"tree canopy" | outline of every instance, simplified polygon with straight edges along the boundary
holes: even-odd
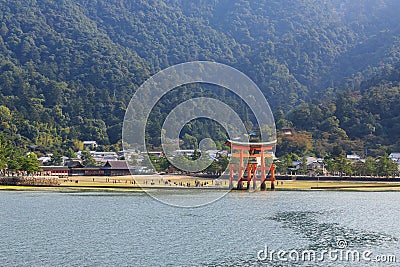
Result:
[[[76,140],[95,140],[104,147],[115,150],[120,148],[122,120],[129,100],[137,88],[154,73],[173,64],[195,60],[207,60],[225,63],[247,74],[263,91],[278,118],[277,125],[294,127],[298,134],[295,141],[280,137],[282,153],[293,152],[300,154],[314,153],[322,156],[334,152],[335,145],[339,144],[345,152],[367,150],[374,156],[400,149],[400,112],[398,107],[400,74],[400,27],[400,2],[388,0],[374,1],[356,0],[352,1],[336,0],[328,1],[212,0],[188,1],[166,0],[155,1],[79,0],[49,1],[0,0],[0,131],[14,146],[25,149],[31,145],[37,146],[40,152],[67,153]],[[149,126],[149,144],[158,147],[160,141],[157,134],[168,111],[181,102],[197,95],[215,96],[230,105],[244,120],[252,121],[251,113],[238,98],[222,90],[197,86],[185,86],[167,95],[151,114]],[[196,120],[187,125],[181,136],[188,148],[197,143],[200,137],[213,137],[221,148],[227,133],[211,122]]]

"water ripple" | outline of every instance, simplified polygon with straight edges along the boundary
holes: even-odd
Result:
[[[387,245],[389,243],[396,243],[399,238],[383,233],[355,229],[340,225],[339,223],[331,223],[321,222],[320,218],[328,212],[290,211],[277,213],[276,215],[268,218],[269,219],[283,224],[283,227],[290,229],[298,233],[311,242],[309,249],[316,249],[337,248],[337,240],[340,239],[347,241],[348,247],[366,247]]]

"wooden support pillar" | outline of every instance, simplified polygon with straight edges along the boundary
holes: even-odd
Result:
[[[247,169],[247,191],[250,187],[250,182],[252,178],[252,164],[249,164],[248,162],[247,166],[246,171]]]
[[[275,164],[271,164],[271,169],[270,167],[271,173],[271,178],[274,182],[275,180]]]
[[[243,149],[240,148],[239,151],[240,154],[239,159],[239,165],[238,176],[238,180],[237,189],[241,190],[242,188],[243,190],[243,179],[244,171],[243,154]]]
[[[241,180],[243,177],[244,166],[243,161],[243,151],[244,150],[240,149],[239,167],[238,175],[238,179]]]
[[[229,165],[229,189],[232,189],[233,188],[234,172],[234,165],[235,164],[231,163]]]
[[[260,150],[261,156],[261,180],[263,181],[266,177],[265,159],[264,150],[265,152],[264,148],[261,148],[261,152]]]
[[[241,179],[240,178],[237,185],[237,189],[240,190],[244,189],[243,188],[243,180]]]
[[[271,190],[275,190],[275,165],[273,164],[272,163],[270,168],[271,176]]]
[[[266,185],[265,181],[261,183],[260,188],[261,191],[265,191],[266,189]]]
[[[264,147],[261,147],[261,152],[260,150],[261,156],[261,182],[260,189],[261,191],[265,191],[266,190],[266,186],[265,181],[267,173],[266,174],[265,157],[265,151]]]
[[[253,187],[253,190],[256,190],[257,188],[257,164],[254,164],[252,170]]]

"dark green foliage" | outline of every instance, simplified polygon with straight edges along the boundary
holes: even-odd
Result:
[[[18,159],[20,165],[18,169],[24,171],[25,171],[29,174],[34,172],[38,172],[41,171],[38,159],[35,153],[31,152],[26,155],[22,156]]]
[[[242,71],[255,81],[276,111],[278,127],[293,126],[302,133],[295,146],[287,142],[281,146],[286,150],[294,149],[297,154],[311,153],[322,156],[333,152],[335,145],[339,145],[345,152],[367,150],[376,154],[400,149],[400,112],[398,107],[400,74],[400,27],[400,2],[391,0],[371,1],[358,0],[306,1],[235,0],[189,1],[165,0],[158,1],[76,0],[55,1],[45,0],[32,1],[0,0],[0,132],[15,146],[26,148],[34,143],[41,152],[66,152],[71,146],[69,140],[96,140],[102,145],[115,145],[120,142],[122,122],[128,101],[139,85],[152,74],[173,64],[194,60],[209,60],[225,63]],[[187,86],[170,95],[152,112],[148,126],[150,146],[160,146],[159,131],[166,114],[179,103],[196,95],[197,86]],[[181,131],[186,147],[195,146],[200,137],[213,137],[220,149],[227,134],[217,125],[206,121],[194,120]],[[222,98],[251,126],[252,115],[239,99],[211,87],[210,96]]]
[[[81,157],[83,165],[86,166],[96,166],[96,162],[92,156],[91,155],[90,151],[82,151]]]
[[[0,170],[8,168],[8,166],[10,162],[10,158],[13,153],[13,147],[10,142],[5,139],[4,136],[0,135]]]

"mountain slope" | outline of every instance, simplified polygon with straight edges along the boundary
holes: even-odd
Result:
[[[181,1],[175,0],[131,1],[109,0],[74,0],[52,1],[48,0],[12,1],[0,0],[0,106],[4,117],[1,131],[20,144],[35,144],[45,148],[67,148],[70,140],[94,139],[105,145],[119,142],[121,124],[127,103],[137,87],[148,77],[159,70],[177,63],[194,60],[208,60],[220,62],[236,67],[252,78],[263,91],[274,109],[290,110],[299,104],[317,99],[334,99],[336,91],[346,90],[357,91],[362,84],[378,77],[399,60],[400,16],[400,2],[395,0],[278,1],[220,0]],[[344,124],[343,128],[353,131]]]

